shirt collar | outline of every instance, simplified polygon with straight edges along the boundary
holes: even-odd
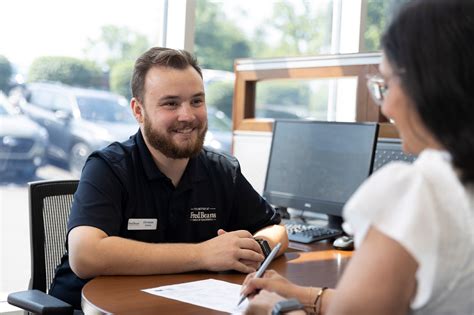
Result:
[[[136,141],[141,161],[146,175],[148,180],[167,179],[167,178],[159,169],[156,165],[148,148],[145,142],[142,134],[140,128],[135,137]]]
[[[196,157],[191,158],[188,163],[181,179],[178,187],[183,187],[188,186],[192,183],[208,179],[208,169],[206,163],[204,162],[205,152],[201,150],[201,153]],[[166,175],[162,173],[156,165],[150,152],[144,140],[144,139],[140,129],[135,136],[136,141],[141,160],[148,180],[164,180],[169,178]]]

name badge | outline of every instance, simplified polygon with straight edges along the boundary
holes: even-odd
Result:
[[[135,218],[131,218],[128,220],[128,224],[127,229],[130,230],[156,230],[157,228],[157,219],[149,219]]]

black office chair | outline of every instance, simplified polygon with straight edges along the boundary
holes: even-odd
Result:
[[[41,314],[83,314],[74,310],[72,306],[67,303],[47,294],[54,276],[55,268],[59,265],[61,258],[65,252],[65,240],[67,232],[67,223],[74,194],[78,185],[78,180],[48,180],[29,183],[30,232],[31,242],[31,267],[32,273],[29,286],[29,290],[12,293],[8,296],[8,303],[21,308],[29,312]]]

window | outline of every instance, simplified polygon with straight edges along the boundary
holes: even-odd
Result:
[[[347,77],[349,78],[327,79],[307,79],[303,80],[295,79],[279,79],[257,82],[256,89],[256,103],[255,118],[275,118],[328,120],[349,121],[355,121],[356,117],[355,112],[355,106],[357,77]],[[328,91],[336,91],[330,88],[336,85],[342,90],[345,100],[333,106],[329,107],[330,99],[336,96],[330,95]]]
[[[331,48],[331,36],[333,0],[320,0],[316,1],[298,0],[272,0],[268,1],[234,0],[229,1],[197,0],[195,30],[195,52],[199,61],[203,68],[233,71],[235,58],[261,58],[291,56],[302,56],[329,53]],[[272,117],[276,116],[295,117],[296,108],[283,111],[277,108],[282,105],[274,102],[271,104],[267,102],[271,94],[278,93],[271,91],[273,86],[278,88],[280,96],[289,101],[294,94],[314,92],[314,83],[310,88],[298,87],[298,82],[281,81],[277,83],[264,83],[258,87],[260,100],[256,117]],[[231,116],[232,111],[216,102],[216,107]],[[208,106],[214,106],[214,102],[208,102]],[[209,99],[214,100],[214,95],[209,95]],[[213,89],[206,92],[214,93]]]
[[[363,103],[366,96],[361,88],[362,71],[348,65],[348,73],[343,73],[342,68],[332,67],[324,69],[291,67],[292,58],[309,58],[342,52],[357,53],[359,49],[359,28],[363,29],[364,47],[361,51],[378,50],[380,34],[389,12],[404,0],[196,0],[195,24],[188,28],[182,27],[183,21],[167,18],[165,7],[181,2],[172,0],[120,2],[84,0],[77,1],[44,0],[40,1],[16,0],[2,3],[3,16],[0,20],[1,55],[6,57],[14,70],[9,82],[19,84],[29,81],[57,80],[70,85],[81,84],[98,89],[108,89],[130,98],[129,80],[134,59],[152,45],[165,43],[163,35],[166,31],[181,31],[186,34],[195,33],[194,50],[203,68],[226,71],[224,77],[213,80],[206,87],[208,104],[216,110],[210,112],[214,121],[222,123],[213,131],[216,142],[222,136],[222,143],[230,147],[227,117],[234,113],[233,129],[271,131],[271,123],[260,118],[285,115],[343,120],[364,118],[375,120],[381,119],[373,107],[360,108],[356,105]],[[15,213],[8,212],[1,223],[0,230],[5,239],[16,238],[15,246],[3,247],[0,254],[5,257],[16,257],[16,261],[27,262],[23,265],[8,261],[0,267],[0,291],[12,291],[27,288],[29,263],[28,249],[27,226],[8,225],[3,222],[23,222],[27,219],[26,182],[33,179],[64,178],[72,176],[67,167],[48,164],[29,178],[17,176],[0,178],[0,198],[4,198],[5,209],[16,209]],[[290,67],[240,70],[246,63],[235,65],[244,77],[234,78],[238,90],[233,91],[234,79],[227,72],[234,72],[234,61],[240,58],[279,58]],[[32,95],[31,101],[48,107],[52,101],[52,95]],[[7,185],[19,185],[18,193],[7,192]],[[274,100],[279,89],[289,91]],[[172,40],[181,36],[169,36],[167,44],[172,46]],[[58,70],[73,69],[74,76]],[[240,105],[233,109],[231,100]],[[34,60],[43,57],[33,68]],[[16,105],[21,105],[21,100],[15,100]],[[53,68],[60,61],[62,66]],[[298,98],[292,102],[295,92]]]
[[[362,52],[376,51],[380,50],[380,41],[382,33],[394,12],[398,10],[401,5],[410,0],[365,0],[363,3],[363,16],[362,25],[363,39],[360,50]]]
[[[13,75],[6,80],[10,85],[41,81],[60,81],[64,84],[85,86],[95,89],[111,90],[126,97],[130,97],[129,80],[133,63],[137,56],[152,45],[161,42],[163,7],[164,1],[134,0],[136,1],[52,0],[32,1],[28,0],[2,1],[0,24],[0,61],[4,61],[3,55],[13,70]],[[0,166],[0,198],[2,202],[0,218],[0,257],[11,257],[0,262],[0,292],[24,291],[28,286],[30,266],[28,219],[28,205],[27,182],[31,180],[69,178],[74,177],[67,163],[50,163],[51,159],[44,159],[40,162],[35,158],[28,167],[23,167],[18,170],[9,167],[6,171]],[[24,135],[35,130],[36,137],[41,138],[42,154],[47,144],[48,156],[58,152],[57,147],[65,142],[51,143],[65,136],[65,132],[54,132],[47,142],[47,128],[43,128],[29,120],[34,119],[24,114],[25,130],[12,128],[13,136]],[[49,90],[37,93],[33,93],[29,101],[48,108],[63,108],[64,104],[75,104],[66,93],[56,97]],[[96,126],[81,129],[94,133],[88,138],[95,140],[104,138],[109,143],[115,140],[101,124]],[[8,98],[17,106],[22,107],[27,101],[22,94],[23,88],[19,85]],[[125,134],[131,134],[139,128],[129,131],[122,126],[119,131]],[[48,124],[52,128],[69,123]],[[56,118],[54,114],[37,118]],[[128,118],[132,116],[130,109],[127,105]],[[15,239],[14,243],[5,241]]]
[[[234,69],[234,61],[244,58],[258,62],[265,60],[282,60],[289,58],[323,56],[379,50],[380,36],[390,16],[405,0],[323,0],[319,1],[299,0],[278,0],[259,2],[247,0],[237,1],[197,0],[195,38],[195,51],[200,62],[207,68],[229,70]],[[250,105],[247,98],[244,102],[252,108],[244,110],[246,117],[259,119],[288,117],[348,121],[352,121],[369,117],[384,120],[384,118],[369,112],[374,109],[357,109],[357,92],[365,83],[365,77],[359,76],[329,79],[319,78],[299,80],[285,73],[275,71],[270,77],[258,78],[253,92],[244,97],[256,97],[255,104]]]

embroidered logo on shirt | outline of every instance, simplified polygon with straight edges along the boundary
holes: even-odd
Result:
[[[216,208],[206,207],[196,207],[190,209],[190,221],[196,222],[201,221],[215,221],[217,218]]]

